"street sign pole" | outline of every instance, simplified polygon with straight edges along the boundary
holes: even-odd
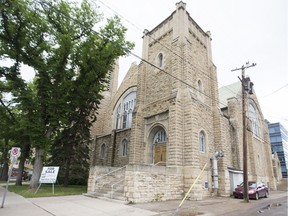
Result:
[[[4,204],[6,196],[8,189],[9,184],[12,172],[15,162],[16,164],[17,159],[20,155],[21,153],[20,148],[17,148],[13,147],[10,151],[10,157],[11,163],[8,175],[8,179],[6,184],[6,188],[5,189],[3,198],[1,208],[5,207],[4,206]]]

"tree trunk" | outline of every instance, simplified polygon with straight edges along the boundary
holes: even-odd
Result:
[[[3,166],[1,170],[0,176],[0,180],[3,181],[7,181],[8,179],[8,172],[9,168],[8,161],[9,163],[8,150],[8,144],[9,140],[6,138],[4,138],[4,145],[2,151],[3,151],[2,158],[2,162]]]
[[[38,184],[41,174],[43,166],[43,157],[45,150],[44,148],[36,147],[35,150],[35,159],[33,167],[33,171],[32,176],[30,182],[29,188],[32,189],[36,190],[38,186]],[[49,126],[45,135],[45,139],[49,140],[49,139],[51,135],[53,130],[52,127]]]
[[[35,152],[35,160],[33,168],[33,172],[29,187],[30,189],[34,189],[36,190],[38,186],[39,179],[42,171],[43,165],[43,161],[44,149],[42,148],[36,147]]]
[[[24,171],[24,167],[26,159],[29,155],[30,151],[30,144],[29,137],[24,137],[23,142],[19,164],[17,176],[16,180],[15,185],[20,186],[22,185],[22,179]]]
[[[70,173],[71,159],[69,158],[67,158],[65,170],[64,182],[64,186],[67,187],[69,184],[70,177]]]
[[[8,172],[9,168],[8,165],[8,161],[6,158],[5,161],[3,159],[3,166],[1,170],[0,177],[0,181],[7,181],[8,179]]]

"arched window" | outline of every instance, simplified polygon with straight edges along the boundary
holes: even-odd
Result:
[[[166,141],[166,134],[164,130],[165,129],[159,129],[161,130],[157,131],[155,135],[153,140],[153,144],[161,143],[165,143]]]
[[[125,110],[123,114],[122,124],[122,128],[127,128],[127,113]]]
[[[130,108],[127,115],[127,128],[131,128],[132,120],[132,109]]]
[[[124,97],[119,99],[119,105],[114,110],[114,128],[116,129],[120,129],[131,128],[132,124],[132,116],[134,109],[136,105],[136,91],[132,91]]]
[[[120,121],[120,119],[121,113],[120,115],[121,111],[121,104],[119,104],[117,108],[115,116],[116,120],[115,121],[115,129],[118,129]]]
[[[106,144],[103,143],[101,146],[100,151],[100,159],[105,159],[106,155]]]
[[[258,137],[260,136],[259,129],[259,124],[258,119],[259,121],[257,113],[253,105],[250,103],[248,107],[248,118],[250,119],[251,123],[251,129],[254,135]]]
[[[203,91],[203,88],[201,80],[198,80],[198,91],[201,92]]]
[[[199,151],[202,152],[206,152],[206,137],[204,131],[201,131],[199,135]]]
[[[128,141],[125,139],[124,139],[121,144],[120,151],[121,156],[124,157],[128,155]]]
[[[202,81],[199,79],[197,82],[197,91],[196,89],[198,98],[199,99],[202,101],[203,99],[203,93],[204,93]]]
[[[161,67],[163,66],[163,55],[164,54],[160,53],[158,55],[158,66]]]

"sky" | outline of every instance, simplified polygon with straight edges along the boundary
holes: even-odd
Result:
[[[210,30],[212,39],[212,48],[213,62],[217,68],[218,80],[218,88],[239,81],[238,76],[241,76],[241,71],[230,72],[235,68],[239,68],[247,62],[256,63],[256,66],[248,69],[245,72],[254,84],[254,88],[265,119],[272,123],[279,122],[288,130],[288,5],[287,0],[186,0],[186,9],[192,17],[205,32]],[[128,29],[126,39],[135,43],[135,47],[132,52],[139,56],[142,54],[142,38],[144,29],[151,30],[170,15],[176,8],[176,4],[180,0],[88,0],[98,7],[98,11],[103,13],[106,18],[114,16],[116,14],[120,17],[124,26]],[[130,66],[134,62],[139,63],[140,60],[133,56],[120,59],[120,63],[119,83],[123,80]],[[33,76],[34,73],[24,68],[24,77]]]
[[[265,119],[272,123],[279,122],[288,130],[288,5],[287,0],[195,0],[186,0],[186,9],[190,15],[205,32],[210,30],[212,39],[212,49],[213,61],[217,68],[218,80],[218,88],[239,81],[238,76],[241,76],[241,70],[233,72],[231,70],[242,67],[246,62],[255,63],[257,65],[246,70],[245,73],[251,79]],[[177,0],[90,0],[96,3],[100,8],[98,10],[104,13],[105,17],[110,17],[116,14],[121,18],[123,25],[128,29],[126,39],[135,42],[135,47],[132,52],[141,57],[142,51],[142,38],[144,29],[151,30],[175,11]],[[120,59],[120,69],[119,82],[121,82],[132,63],[135,62],[139,63],[139,59],[132,56]]]

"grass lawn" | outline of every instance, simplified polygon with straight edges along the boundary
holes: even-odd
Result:
[[[31,190],[29,189],[29,185],[25,184],[21,186],[16,186],[10,182],[8,189],[8,191],[17,193],[18,194],[26,198],[44,197],[55,196],[75,195],[80,195],[87,192],[87,186],[71,185],[70,184],[67,188],[62,185],[55,184],[54,187],[54,195],[53,193],[52,184],[42,184],[37,193],[35,195],[35,190]],[[5,188],[6,186],[3,181],[2,183],[1,181],[1,186]]]

